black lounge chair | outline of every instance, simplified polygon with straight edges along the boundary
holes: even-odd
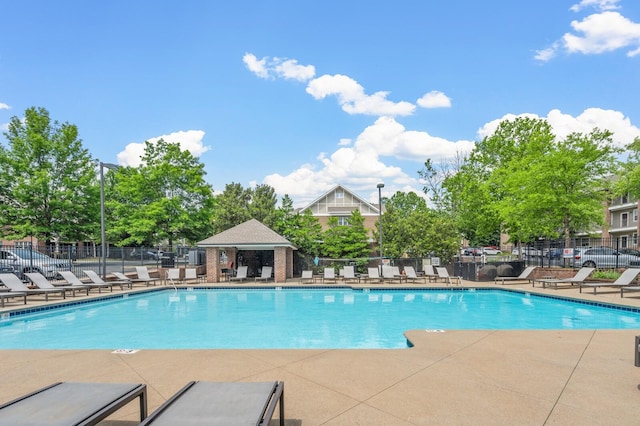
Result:
[[[136,398],[140,398],[140,421],[144,420],[147,414],[147,402],[146,385],[142,384],[95,383],[59,382],[18,398],[0,406],[0,424],[13,426],[28,425],[66,426],[71,425],[95,425]]]
[[[208,382],[198,381],[189,383],[150,415],[139,426],[152,425],[198,425],[202,424],[213,425],[268,425],[277,405],[279,405],[279,426],[284,426],[284,382]]]

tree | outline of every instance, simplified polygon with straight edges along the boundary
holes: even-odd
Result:
[[[99,233],[99,188],[96,181],[96,162],[83,147],[76,125],[52,121],[46,109],[33,107],[26,110],[24,120],[17,117],[12,118],[5,136],[9,146],[0,145],[0,234],[7,239],[18,239],[31,235],[46,242],[75,241],[96,238]]]
[[[364,226],[364,218],[359,210],[353,210],[348,220],[348,225],[339,225],[337,216],[330,217],[328,222],[329,228],[324,231],[324,242],[321,248],[322,254],[327,257],[337,259],[342,258],[353,259],[365,257],[369,256],[368,235],[367,229]]]
[[[317,218],[307,209],[302,212],[294,212],[293,203],[289,196],[285,194],[282,199],[280,207],[276,210],[273,230],[281,235],[291,242],[300,252],[315,255],[319,254],[319,248],[322,241],[322,228]]]
[[[269,227],[273,227],[275,220],[277,200],[277,196],[275,195],[275,191],[271,186],[262,184],[264,185],[258,185],[252,190],[250,190],[250,194],[251,198],[249,206],[249,210],[251,217],[259,221]]]
[[[225,186],[225,190],[220,194],[216,196],[214,202],[215,204],[212,221],[214,234],[224,231],[249,220],[251,217],[249,210],[249,204],[251,197],[251,191],[243,188],[241,184],[234,182]]]
[[[191,243],[209,237],[212,231],[211,218],[213,203],[212,189],[204,180],[205,173],[203,164],[188,151],[182,151],[178,143],[168,143],[161,139],[155,144],[145,142],[145,150],[140,168],[119,168],[114,174],[115,185],[106,185],[110,193],[105,206],[109,208],[111,225],[107,232],[121,238],[120,245],[135,244],[157,244],[167,240],[171,248],[175,241],[183,239]]]
[[[617,178],[613,188],[614,193],[621,196],[627,194],[636,199],[640,199],[640,138],[635,138],[633,142],[626,147],[629,152],[627,160],[621,164],[621,167],[617,174]]]
[[[383,230],[383,249],[386,256],[398,258],[406,254],[411,257],[438,256],[445,262],[451,260],[458,250],[460,243],[460,236],[453,221],[447,213],[434,210],[428,208],[424,199],[412,192],[408,193],[397,192],[385,202],[386,210],[382,216]]]

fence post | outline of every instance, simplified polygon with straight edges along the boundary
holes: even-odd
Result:
[[[635,367],[640,367],[640,336],[636,335],[638,336],[635,336],[635,344],[634,348],[635,358]]]

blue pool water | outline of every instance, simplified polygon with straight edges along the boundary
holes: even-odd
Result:
[[[411,329],[606,329],[640,328],[640,313],[630,310],[612,308],[503,290],[380,290],[362,291],[345,289],[221,290],[167,290],[90,303],[9,318],[0,321],[0,349],[104,349],[297,348],[407,348],[407,341],[402,333]]]

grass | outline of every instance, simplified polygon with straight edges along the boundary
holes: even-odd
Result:
[[[621,273],[615,271],[607,270],[597,270],[592,273],[592,278],[603,279],[609,279],[614,280],[620,277]]]

